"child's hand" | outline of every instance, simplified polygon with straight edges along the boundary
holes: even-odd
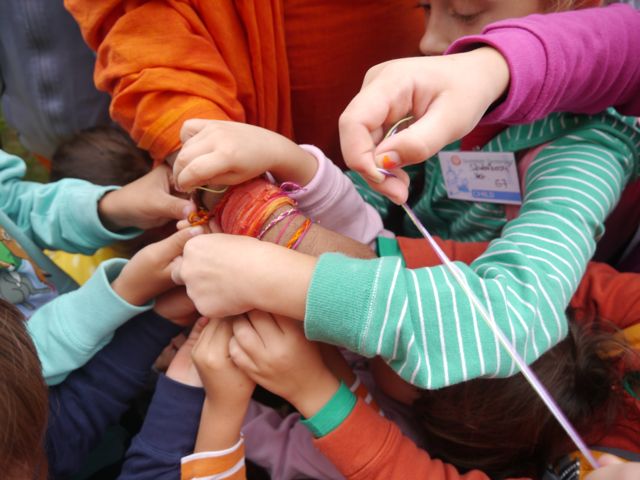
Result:
[[[304,186],[313,178],[317,169],[317,162],[315,158],[288,139],[278,134],[259,127],[230,121],[193,119],[185,122],[181,132],[182,146],[173,165],[173,169],[176,186],[185,192],[202,185],[235,185],[256,177],[268,171],[279,181],[291,181]]]
[[[202,387],[203,385],[192,359],[192,352],[209,320],[202,316],[194,325],[190,333],[185,342],[181,345],[170,364],[165,375],[177,382],[196,387]]]
[[[109,192],[99,201],[98,208],[100,217],[106,227],[112,231],[116,231],[129,227],[147,229],[163,225],[170,220],[179,220],[186,217],[194,208],[193,204],[188,200],[171,195],[171,169],[165,165],[160,165],[139,179],[117,190]]]
[[[598,460],[601,466],[601,467],[588,475],[587,474],[586,480],[636,480],[640,478],[640,462],[630,462],[626,463],[612,455],[603,455]]]
[[[174,286],[171,276],[171,264],[174,259],[181,254],[187,241],[204,232],[199,226],[188,229],[179,231],[161,241],[149,245],[136,253],[124,267],[117,278],[111,284],[112,288],[119,296],[132,305],[143,305],[153,298],[170,289]]]
[[[195,237],[185,244],[183,256],[174,262],[172,275],[175,282],[186,285],[188,294],[201,314],[208,317],[222,317],[239,314],[254,309],[259,309],[285,315],[298,319],[304,319],[306,296],[316,260],[312,257],[246,236],[237,236],[217,233]]]
[[[195,452],[226,449],[237,443],[240,434],[240,430],[255,384],[252,380],[233,363],[229,354],[229,343],[232,333],[230,319],[211,319],[193,350],[192,357],[204,386],[206,393],[201,420],[195,447]]]
[[[324,405],[328,402],[338,389],[339,383],[325,365],[317,346],[305,338],[301,324],[290,319],[258,311],[253,311],[248,314],[249,318],[237,317],[233,322],[233,336],[229,345],[229,352],[235,364],[244,370],[254,381],[270,391],[288,400],[306,417],[312,416]]]
[[[461,54],[393,60],[371,68],[367,73],[361,90],[342,113],[339,124],[341,147],[347,166],[363,175],[372,187],[398,204],[407,199],[407,186],[393,178],[385,178],[376,167],[391,169],[395,166],[413,164],[425,161],[447,145],[472,130],[492,103],[500,97],[508,86],[509,70],[506,61],[497,50],[487,47]],[[413,115],[415,123],[390,138],[383,140],[385,132],[391,125],[409,114]]]
[[[248,402],[256,384],[241,370],[234,364],[229,354],[229,341],[232,335],[231,319],[211,319],[201,335],[192,352],[192,357],[206,391],[208,401],[214,405],[224,408],[234,408]]]

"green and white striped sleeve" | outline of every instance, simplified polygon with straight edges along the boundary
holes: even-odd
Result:
[[[520,353],[530,364],[565,336],[567,331],[566,308],[594,251],[597,239],[602,235],[604,219],[616,204],[623,188],[637,167],[639,140],[626,141],[608,128],[584,128],[551,143],[539,153],[526,174],[524,199],[520,215],[506,225],[500,238],[494,240],[485,253],[470,265],[458,264],[470,286]],[[308,296],[305,329],[309,338],[343,346],[366,356],[381,355],[402,378],[422,388],[434,389],[482,376],[510,376],[518,370],[470,304],[464,292],[443,266],[410,270],[402,267],[399,259],[391,257],[365,261],[347,258],[336,254],[325,254],[318,261]]]

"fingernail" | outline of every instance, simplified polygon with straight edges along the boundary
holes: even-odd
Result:
[[[197,227],[190,228],[189,231],[191,235],[192,236],[196,236],[201,234],[204,233],[204,228],[201,226],[195,226]]]
[[[391,151],[380,154],[376,155],[375,160],[376,164],[381,167],[385,169],[392,169],[398,167],[400,164],[400,159],[397,152]]]
[[[378,184],[382,183],[386,177],[380,172],[374,170],[373,172],[365,174],[366,178],[372,182]]]

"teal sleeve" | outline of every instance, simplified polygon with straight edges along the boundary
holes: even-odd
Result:
[[[307,427],[316,438],[322,437],[330,433],[338,427],[349,416],[356,404],[356,397],[345,384],[341,381],[339,388],[330,400],[312,417],[307,419],[301,420],[301,423]]]
[[[105,228],[100,220],[98,212],[98,203],[102,196],[118,187],[101,187],[78,179],[67,179],[46,184],[24,181],[26,166],[21,159],[0,150],[0,209],[31,239],[40,247],[79,253],[90,254],[98,248],[116,241],[129,239],[138,235],[141,231],[137,229],[128,229],[115,233]]]
[[[402,267],[406,266],[397,238],[381,237],[377,237],[376,241],[377,245],[377,252],[379,257],[384,257],[388,256],[395,257],[399,257],[402,261]]]
[[[114,292],[110,285],[111,281],[117,277],[127,261],[123,259],[112,259],[102,263],[92,277],[81,287],[74,291],[60,296],[40,308],[27,322],[27,328],[34,342],[42,365],[43,375],[48,385],[55,385],[63,381],[69,373],[84,365],[92,356],[110,341],[115,330],[131,318],[152,308],[153,302],[140,306],[131,305]]]

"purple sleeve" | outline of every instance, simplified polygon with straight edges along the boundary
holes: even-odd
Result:
[[[452,44],[446,53],[459,53],[483,45],[489,45],[500,51],[509,64],[511,79],[507,98],[499,104],[484,118],[482,123],[527,123],[543,118],[553,111],[569,111],[577,113],[595,113],[613,105],[623,114],[640,115],[640,13],[628,5],[619,4],[603,8],[594,8],[547,15],[536,15],[494,23],[486,27],[480,35],[463,37]]]
[[[310,432],[300,421],[300,415],[295,413],[284,416],[272,408],[251,400],[242,428],[245,441],[245,454],[247,459],[264,468],[269,472],[271,478],[283,480],[288,480],[296,478],[321,478],[329,480],[338,480],[344,478],[335,467],[313,444],[313,438]]]
[[[296,200],[301,211],[315,222],[326,228],[368,245],[372,244],[383,231],[383,225],[381,217],[372,206],[366,203],[358,193],[351,180],[316,147],[309,145],[301,145],[302,148],[316,157],[318,164],[318,169],[313,179],[299,191],[289,195]]]

